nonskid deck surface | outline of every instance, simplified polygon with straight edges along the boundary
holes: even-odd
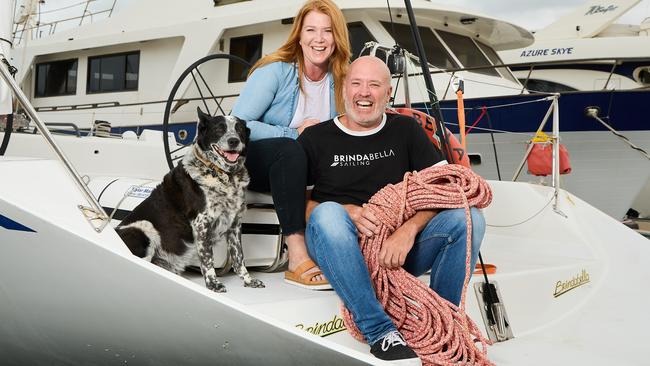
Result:
[[[269,273],[255,272],[253,268],[250,272],[252,276],[264,282],[266,288],[254,288],[244,287],[243,281],[235,274],[232,271],[218,279],[226,285],[227,292],[219,295],[225,296],[245,305],[257,305],[288,301],[298,301],[308,299],[322,299],[337,298],[336,293],[332,290],[319,291],[306,289],[289,284],[284,281],[284,272]],[[187,270],[181,275],[185,278],[201,286],[206,286],[202,275],[195,271]]]
[[[497,273],[489,276],[490,280],[498,280],[503,277],[523,276],[541,271],[551,273],[557,270],[562,271],[568,268],[577,267],[594,263],[595,259],[588,248],[576,249],[577,245],[569,245],[565,242],[555,240],[527,238],[512,236],[488,234],[482,246],[482,254],[486,263],[496,265]],[[231,271],[227,274],[219,278],[227,287],[227,292],[223,295],[246,305],[256,305],[260,304],[311,299],[319,299],[338,298],[333,290],[320,291],[305,289],[285,282],[283,271],[272,273],[256,272],[254,268],[249,268],[251,274],[265,283],[266,287],[262,289],[247,288],[243,286],[243,281]],[[202,276],[198,271],[188,270],[181,275],[185,278],[201,286],[206,286]],[[483,276],[475,273],[472,277],[472,282],[483,281]],[[429,276],[426,274],[418,278],[425,283],[429,283]]]

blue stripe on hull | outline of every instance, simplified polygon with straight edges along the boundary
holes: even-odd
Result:
[[[36,232],[36,231],[17,222],[12,220],[7,217],[0,214],[0,227],[2,227],[9,230],[19,231],[32,232]]]
[[[560,131],[606,131],[605,127],[596,120],[585,115],[585,108],[589,106],[597,106],[601,109],[600,116],[614,128],[620,131],[643,130],[650,129],[650,116],[644,107],[650,105],[650,90],[643,91],[611,91],[573,92],[563,93],[560,98]],[[550,105],[549,101],[498,108],[488,109],[490,120],[486,116],[478,123],[477,127],[489,128],[490,121],[493,129],[515,132],[532,132],[536,131]],[[482,106],[490,107],[539,99],[543,97],[542,95],[523,95],[483,98],[465,99],[466,117],[466,125],[471,125],[480,116]],[[455,100],[446,100],[441,102],[442,111],[445,122],[458,123]],[[449,128],[453,133],[458,132],[458,127],[449,124]],[[552,124],[548,121],[545,130],[550,131]],[[485,131],[473,130],[472,133],[480,133]],[[421,104],[414,107],[422,107]]]

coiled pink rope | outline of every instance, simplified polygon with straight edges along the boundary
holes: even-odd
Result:
[[[487,345],[492,343],[483,337],[478,327],[465,312],[465,294],[472,271],[470,267],[471,239],[471,224],[470,207],[484,208],[490,204],[492,197],[491,191],[485,180],[462,165],[451,164],[431,167],[418,172],[406,173],[403,182],[385,187],[373,196],[369,203],[370,209],[381,222],[379,234],[371,237],[361,236],[360,244],[378,299],[411,348],[416,352],[425,365],[494,365],[487,359]],[[460,308],[439,296],[425,284],[401,268],[387,269],[379,265],[378,256],[383,242],[404,222],[420,210],[454,208],[465,208],[467,223],[467,243],[466,270]],[[349,311],[343,305],[342,310],[345,325],[356,339],[363,340],[363,336],[356,326]],[[481,350],[476,344],[481,343]]]

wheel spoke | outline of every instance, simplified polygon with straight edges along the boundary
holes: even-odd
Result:
[[[200,87],[194,74],[194,71],[192,71],[191,74],[198,91],[202,101],[206,109],[206,114],[211,115],[207,104]],[[198,73],[198,68],[197,71]]]
[[[226,115],[224,111],[221,106],[220,102],[217,99],[217,98],[211,90],[207,82],[197,67],[196,71],[203,82],[206,88],[217,105],[218,110],[220,110],[222,114],[222,115]],[[216,115],[216,110],[215,113]]]
[[[179,151],[185,148],[187,148],[192,145],[191,144],[189,145],[183,145],[180,147],[172,151],[170,151],[170,154],[174,154]]]

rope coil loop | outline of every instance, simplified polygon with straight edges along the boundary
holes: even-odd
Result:
[[[374,195],[367,205],[381,223],[379,234],[370,237],[360,234],[360,247],[370,274],[377,298],[409,345],[419,355],[424,365],[494,365],[487,359],[487,345],[492,343],[484,337],[478,327],[465,312],[465,294],[471,274],[470,264],[472,226],[469,207],[483,208],[488,206],[492,199],[491,189],[485,180],[464,166],[452,164],[441,166],[433,166],[418,172],[406,173],[402,182],[388,185]],[[467,238],[466,269],[460,307],[449,302],[438,295],[425,284],[401,268],[387,269],[379,265],[378,255],[385,240],[404,222],[411,218],[418,210],[464,208],[467,222]],[[342,313],[346,327],[356,339],[363,341],[363,336],[356,326],[349,311],[342,305]],[[481,343],[481,350],[476,344]]]

